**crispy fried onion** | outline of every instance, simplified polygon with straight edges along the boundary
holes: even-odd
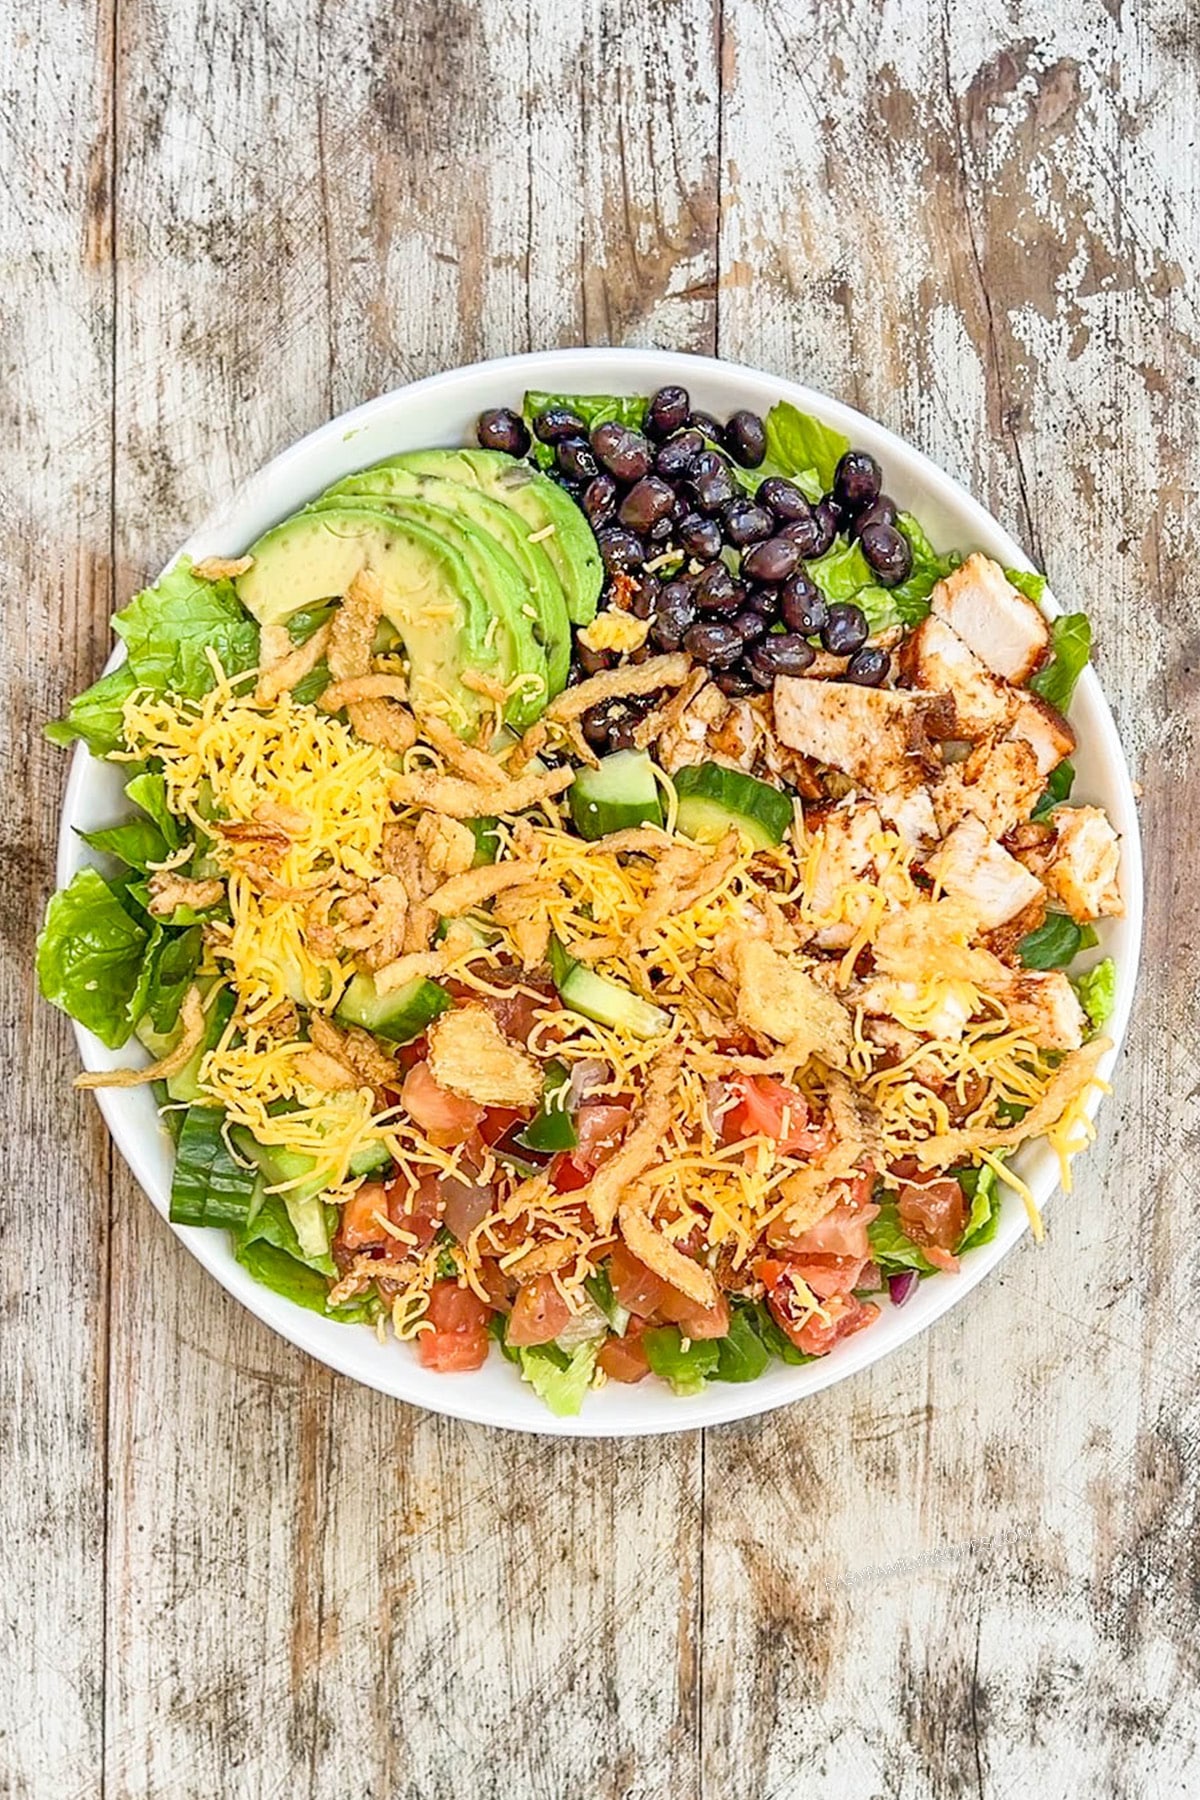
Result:
[[[574,769],[564,767],[508,782],[498,770],[494,785],[484,787],[460,777],[414,773],[397,775],[391,782],[392,797],[399,804],[435,811],[457,819],[467,819],[489,814],[509,814],[523,811],[565,790],[574,781]]]
[[[625,664],[597,675],[560,693],[546,709],[544,716],[548,723],[563,723],[579,717],[597,703],[615,698],[648,694],[665,687],[677,687],[685,682],[692,668],[691,658],[681,652],[651,658],[640,664]]]
[[[1100,1061],[1113,1047],[1111,1038],[1099,1037],[1065,1056],[1041,1097],[1018,1122],[1008,1127],[960,1128],[914,1144],[911,1150],[924,1168],[949,1168],[980,1150],[991,1151],[1016,1147],[1031,1138],[1040,1136],[1059,1122],[1072,1100],[1097,1080],[1096,1070]]]
[[[420,721],[421,734],[425,740],[438,750],[447,765],[469,781],[483,788],[488,788],[505,782],[507,778],[502,768],[492,755],[471,745],[465,744],[445,722],[434,714],[422,714]]]
[[[708,681],[708,670],[702,668],[694,668],[672,696],[649,713],[634,727],[633,738],[635,747],[644,749],[656,742],[663,732],[677,724],[691,702]]]
[[[148,887],[150,896],[147,909],[155,918],[170,917],[178,907],[188,907],[195,911],[202,911],[219,903],[224,893],[224,884],[218,879],[193,880],[179,875],[172,871],[162,870],[150,876]]]
[[[786,1047],[787,1056],[798,1068],[816,1054],[832,1065],[845,1065],[854,1039],[850,1016],[839,1000],[809,974],[761,938],[740,932],[732,944],[731,959],[737,978],[737,1016],[740,1023],[757,1037],[767,1038]]]
[[[623,1193],[652,1163],[671,1118],[674,1105],[674,1092],[682,1060],[682,1051],[677,1045],[669,1045],[661,1052],[651,1066],[643,1096],[638,1122],[616,1151],[595,1173],[589,1183],[574,1196],[576,1203],[589,1209],[600,1233],[610,1232]]]
[[[205,558],[193,564],[192,573],[197,579],[208,582],[215,582],[226,579],[234,579],[246,572],[252,567],[254,559],[249,554],[234,558],[216,556]]]
[[[376,969],[373,974],[375,989],[380,995],[392,992],[419,978],[435,978],[445,972],[450,953],[449,948],[429,951],[419,951],[403,955],[391,962]]]
[[[84,1072],[75,1077],[75,1086],[83,1089],[114,1088],[131,1088],[170,1077],[183,1069],[205,1037],[205,1015],[199,989],[193,985],[188,991],[181,1005],[180,1016],[183,1029],[179,1041],[165,1057],[144,1068]]]
[[[731,830],[711,854],[706,848],[677,845],[667,850],[657,863],[652,883],[639,919],[636,942],[639,947],[649,944],[664,920],[687,913],[721,887],[738,861],[740,852],[738,834]]]
[[[236,848],[247,847],[252,853],[252,860],[269,869],[275,869],[291,847],[291,836],[276,819],[255,818],[251,820],[227,822],[216,821],[211,828],[222,840]]]
[[[620,1202],[618,1213],[620,1229],[628,1248],[660,1278],[705,1308],[715,1308],[720,1296],[713,1276],[669,1241],[653,1224],[649,1215],[654,1196],[649,1189],[634,1184]]]
[[[329,669],[335,684],[355,682],[371,675],[370,661],[376,628],[383,611],[384,589],[376,574],[363,568],[355,575],[333,619],[328,652]],[[416,742],[416,725],[411,713],[394,699],[364,696],[346,703],[352,729],[362,739],[401,754]]]
[[[480,1005],[466,1005],[443,1014],[428,1030],[428,1063],[434,1079],[451,1092],[482,1105],[501,1105],[519,1109],[536,1106],[543,1090],[542,1069],[535,1058],[505,1037],[491,1011]]]
[[[363,952],[369,967],[381,967],[395,960],[403,951],[409,901],[402,879],[393,874],[385,874],[371,881],[363,894],[351,896],[341,904],[335,929],[341,948]]]
[[[284,648],[290,641],[285,630],[278,639],[273,635],[276,628],[266,627],[261,634],[259,674],[255,692],[256,703],[270,706],[285,692],[289,692],[318,665],[327,652],[331,636],[331,623],[327,620],[313,632],[305,642],[293,649]]]
[[[313,1012],[309,1020],[309,1039],[318,1050],[342,1063],[363,1083],[375,1086],[399,1082],[397,1066],[393,1059],[382,1051],[371,1034],[357,1027],[340,1029],[321,1014]]]
[[[434,912],[448,918],[480,905],[507,889],[536,879],[539,867],[535,862],[517,860],[474,868],[450,877],[428,896],[428,905]]]
[[[331,682],[320,695],[318,703],[323,710],[333,713],[367,701],[389,699],[403,704],[407,700],[408,688],[405,676],[394,673],[370,673]]]

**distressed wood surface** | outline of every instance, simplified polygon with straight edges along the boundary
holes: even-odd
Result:
[[[10,1077],[4,1169],[0,1473],[4,1494],[0,1794],[22,1800],[190,1796],[672,1800],[1189,1795],[1200,1791],[1194,1199],[1200,1081],[1197,483],[1200,30],[1186,4],[839,0],[830,3],[424,0],[400,10],[302,0],[245,8],[217,0],[3,0],[4,454],[0,475],[5,671],[2,1039]],[[971,487],[1050,569],[1060,598],[1093,613],[1101,670],[1144,792],[1150,923],[1137,1018],[1096,1147],[1040,1252],[1027,1244],[932,1333],[853,1382],[767,1420],[657,1443],[573,1444],[508,1437],[414,1412],[334,1377],[269,1335],[194,1266],[112,1157],[95,1109],[70,1097],[70,1034],[36,1001],[29,966],[34,921],[49,887],[64,768],[36,729],[102,662],[108,612],[241,477],[328,414],[404,380],[487,354],[582,340],[714,349],[844,395],[910,438]]]

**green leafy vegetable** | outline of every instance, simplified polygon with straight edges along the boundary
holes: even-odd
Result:
[[[905,1232],[899,1218],[897,1199],[889,1193],[881,1197],[879,1215],[867,1225],[867,1233],[873,1259],[885,1275],[912,1270],[924,1275],[934,1273],[934,1265],[930,1263],[919,1246]]]
[[[145,986],[140,1016],[148,1016],[154,1031],[161,1035],[171,1033],[177,1023],[183,999],[192,980],[203,946],[203,929],[197,925],[180,932],[164,934]]]
[[[169,808],[165,776],[158,770],[143,770],[126,782],[125,791],[128,798],[146,814],[157,826],[171,850],[176,850],[181,842],[178,821]]]
[[[767,1350],[786,1364],[797,1366],[816,1360],[812,1355],[802,1352],[790,1339],[771,1315],[765,1300],[758,1300],[745,1309],[751,1317],[755,1331]]]
[[[735,1307],[731,1314],[729,1332],[725,1337],[716,1340],[718,1359],[713,1378],[725,1382],[742,1383],[757,1379],[770,1366],[771,1354],[755,1326],[755,1314],[751,1309]]]
[[[763,466],[752,472],[757,482],[769,474],[781,474],[796,482],[814,500],[831,487],[838,462],[850,447],[849,439],[787,402],[781,401],[771,408],[765,418],[766,454]],[[816,479],[806,487],[799,479],[808,472]]]
[[[336,1275],[336,1267],[330,1254],[305,1250],[297,1234],[284,1197],[277,1194],[266,1194],[246,1223],[239,1240],[243,1246],[259,1241],[270,1243],[296,1261],[330,1278]],[[325,1211],[330,1225],[336,1224],[336,1208],[326,1207]],[[249,1172],[253,1182],[253,1172]]]
[[[1030,679],[1029,688],[1061,712],[1066,713],[1079,677],[1089,660],[1091,649],[1091,625],[1086,613],[1074,613],[1055,619],[1051,625],[1051,660]]]
[[[1047,586],[1047,578],[1044,574],[1031,571],[1010,568],[1004,570],[1004,574],[1009,583],[1035,604],[1040,604]]]
[[[257,665],[259,646],[258,626],[243,608],[231,581],[205,582],[193,575],[191,564],[184,559],[137,596],[113,618],[113,629],[126,643],[129,669],[138,686],[198,699],[212,687],[215,678],[208,653],[215,654],[228,676],[240,673]]]
[[[1035,820],[1045,817],[1054,807],[1067,799],[1072,789],[1075,775],[1074,765],[1066,758],[1048,775],[1046,788],[1038,802],[1031,816]]]
[[[606,1319],[613,1331],[620,1335],[624,1335],[630,1316],[629,1311],[616,1301],[607,1265],[603,1266],[584,1280],[585,1291]]]
[[[71,702],[65,718],[46,725],[43,733],[49,741],[60,746],[66,746],[81,739],[95,755],[102,757],[123,746],[123,709],[125,701],[138,684],[128,663],[124,663],[102,677]]]
[[[837,542],[824,556],[805,563],[805,571],[818,587],[827,600],[837,602],[852,600],[873,583],[873,575],[858,544]]]
[[[710,1339],[690,1340],[685,1350],[680,1330],[672,1325],[645,1331],[642,1340],[650,1366],[654,1374],[668,1381],[678,1395],[691,1395],[702,1391],[707,1380],[715,1374],[719,1361],[717,1341]]]
[[[170,854],[170,849],[160,829],[150,818],[133,818],[117,825],[90,832],[78,831],[80,838],[93,849],[116,858],[135,870],[146,873],[151,865],[163,862]]]
[[[336,1308],[327,1306],[328,1283],[323,1275],[299,1262],[265,1238],[257,1238],[244,1243],[235,1241],[235,1254],[238,1261],[260,1283],[287,1300],[339,1322],[350,1323],[371,1322],[381,1311],[381,1303],[376,1295],[366,1295]]]
[[[593,1376],[601,1339],[589,1339],[567,1353],[554,1344],[522,1347],[518,1353],[522,1376],[557,1417],[569,1417],[579,1413]]]
[[[1039,970],[1061,969],[1067,966],[1081,950],[1094,947],[1098,941],[1095,931],[1090,925],[1079,925],[1067,914],[1050,912],[1042,925],[1022,938],[1016,946],[1018,956],[1026,967]]]
[[[134,919],[112,888],[97,871],[88,867],[78,872],[69,886],[50,899],[44,926],[37,940],[36,965],[42,995],[76,1019],[112,1049],[126,1043],[139,1012],[143,969],[151,933]]]
[[[1114,1010],[1116,995],[1116,968],[1112,958],[1106,958],[1075,979],[1073,984],[1081,1004],[1094,1031],[1099,1031],[1110,1019]]]
[[[953,571],[963,559],[957,550],[941,554],[936,552],[920,524],[910,513],[898,516],[897,527],[909,542],[913,555],[912,569],[905,581],[889,589],[869,579],[869,583],[854,595],[855,603],[861,607],[873,632],[898,624],[915,625],[929,614],[930,596],[935,585]]]
[[[1000,1196],[995,1171],[987,1165],[956,1171],[957,1178],[971,1204],[964,1230],[956,1249],[956,1255],[989,1241],[995,1236],[1000,1216]]]
[[[537,391],[526,391],[523,403],[523,416],[532,436],[534,418],[551,407],[565,407],[582,419],[589,433],[599,424],[614,420],[635,430],[641,430],[644,423],[647,403],[645,397],[602,395],[563,395]],[[534,435],[532,446],[533,460],[543,469],[553,466],[554,452],[551,446],[542,444]]]

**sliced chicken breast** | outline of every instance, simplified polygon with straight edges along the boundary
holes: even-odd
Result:
[[[1045,777],[1063,760],[1073,752],[1076,746],[1076,735],[1066,719],[1053,707],[1036,695],[1025,691],[1018,694],[1008,733],[1011,738],[1027,742],[1035,754],[1040,773]]]
[[[1093,806],[1059,806],[1047,816],[1056,834],[1043,877],[1046,888],[1078,922],[1090,922],[1102,917],[1123,915],[1124,907],[1119,888],[1120,840],[1103,810]]]
[[[990,837],[984,823],[973,815],[969,815],[951,831],[927,865],[928,872],[947,893],[971,906],[980,930],[988,931],[1003,925],[1034,902],[1041,894],[1041,885],[1033,874]]]
[[[982,742],[964,761],[950,766],[932,794],[940,832],[947,833],[970,813],[981,820],[992,838],[1001,838],[1015,826],[1028,820],[1044,789],[1044,780],[1033,749],[1025,741]]]
[[[999,564],[977,552],[935,586],[931,596],[932,614],[950,626],[992,673],[1016,684],[1029,679],[1050,642],[1049,626],[1037,607],[1008,582]]]
[[[812,680],[802,677],[779,677],[773,686],[776,730],[783,743],[828,766],[837,768],[871,793],[918,782],[923,771],[922,758],[927,749],[926,726],[937,709],[949,706],[944,697]]]
[[[856,934],[862,909],[851,902],[845,906],[846,918],[839,918],[844,891],[855,883],[874,880],[877,873],[876,853],[872,845],[884,828],[880,812],[870,804],[836,806],[820,812],[810,812],[806,821],[808,841],[817,848],[813,862],[803,859],[809,884],[806,898],[809,911],[820,921],[811,941],[822,949],[843,949],[851,944]]]
[[[1003,997],[1012,1024],[1024,1032],[1042,1048],[1066,1051],[1080,1047],[1088,1021],[1068,977],[1060,971],[1027,971],[1017,976]]]
[[[1013,689],[996,678],[963,639],[940,618],[930,615],[906,639],[900,654],[900,677],[909,687],[926,691],[949,692],[955,701],[956,735],[971,741],[1004,728],[1016,710],[1017,696]]]

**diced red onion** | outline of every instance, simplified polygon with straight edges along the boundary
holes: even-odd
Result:
[[[918,1279],[917,1272],[908,1270],[888,1277],[889,1294],[894,1305],[900,1306],[909,1298]]]
[[[611,1071],[608,1064],[599,1059],[585,1058],[572,1064],[566,1110],[574,1112],[589,1095],[607,1084],[611,1078]]]
[[[439,1186],[440,1194],[444,1201],[444,1223],[458,1242],[463,1243],[488,1214],[493,1204],[492,1190],[488,1185],[468,1182],[452,1175],[442,1177]]]

